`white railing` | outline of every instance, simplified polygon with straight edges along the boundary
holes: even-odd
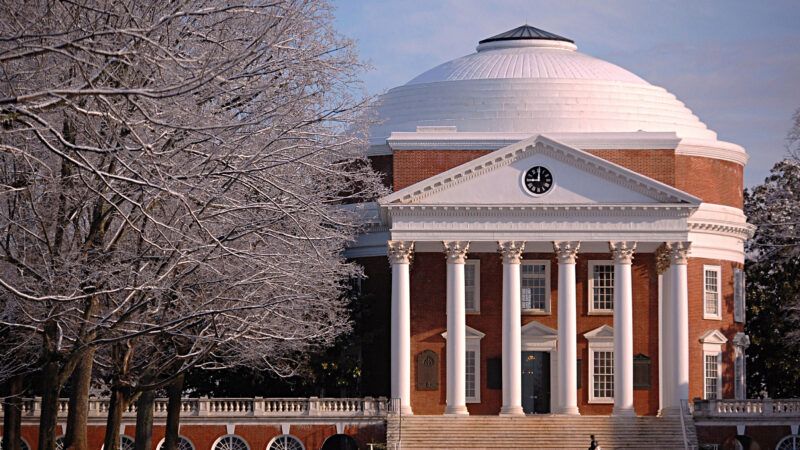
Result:
[[[722,418],[775,417],[795,417],[800,418],[800,399],[774,399],[767,398],[763,399],[754,399],[740,400],[726,399],[694,400],[694,416],[705,418]]]
[[[184,398],[181,403],[181,416],[216,417],[275,417],[298,416],[360,417],[386,417],[388,410],[388,401],[384,398],[316,398],[208,398]],[[90,399],[88,412],[89,418],[106,417],[109,409],[109,399]],[[22,410],[23,418],[38,418],[41,408],[41,398],[23,399]],[[154,416],[159,417],[167,417],[168,399],[158,398],[154,404]],[[68,400],[60,399],[58,406],[58,415],[65,418],[68,413],[69,407]],[[127,406],[123,412],[123,417],[136,417],[136,405],[134,403]]]

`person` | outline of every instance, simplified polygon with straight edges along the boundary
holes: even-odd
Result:
[[[602,450],[599,444],[595,438],[595,435],[590,435],[591,440],[589,449],[587,450]]]

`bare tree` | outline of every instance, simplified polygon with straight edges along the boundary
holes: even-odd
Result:
[[[165,385],[193,365],[210,368],[244,364],[289,371],[293,357],[311,346],[328,344],[347,327],[343,304],[344,281],[360,271],[342,258],[341,249],[358,232],[358,214],[341,205],[380,194],[380,184],[363,157],[364,99],[359,96],[357,77],[360,67],[350,42],[333,32],[329,4],[320,1],[294,0],[228,2],[111,0],[18,2],[0,0],[0,295],[5,306],[0,325],[22,343],[35,339],[40,350],[35,366],[45,379],[39,450],[53,450],[58,392],[69,377],[84,388],[74,389],[67,446],[84,450],[86,398],[95,360],[110,382],[118,410],[138,393]],[[118,448],[111,414],[106,449]],[[169,370],[153,370],[156,360]]]

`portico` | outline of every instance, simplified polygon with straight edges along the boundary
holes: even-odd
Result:
[[[639,255],[646,255],[654,261],[668,250],[670,263],[662,296],[666,311],[662,332],[664,348],[675,349],[672,366],[662,374],[665,395],[662,407],[666,412],[688,394],[683,375],[688,373],[687,280],[684,261],[689,247],[687,219],[701,202],[695,197],[545,137],[537,136],[494,152],[385,197],[380,203],[382,217],[390,231],[389,249],[407,249],[406,258],[391,257],[393,275],[400,274],[392,283],[393,319],[391,332],[392,352],[392,378],[392,397],[401,399],[405,414],[413,413],[412,379],[410,343],[411,321],[404,315],[411,311],[410,278],[405,275],[414,254],[439,254],[446,265],[446,314],[445,415],[468,415],[465,396],[467,315],[464,309],[466,286],[465,268],[472,255],[496,254],[502,262],[502,299],[500,315],[502,404],[496,413],[503,415],[523,415],[523,306],[534,300],[523,297],[523,280],[535,279],[522,273],[526,254],[537,254],[557,275],[555,316],[555,351],[550,354],[552,413],[579,415],[577,351],[579,335],[590,331],[577,329],[576,262],[584,254],[610,261],[607,278],[613,281],[613,306],[606,315],[613,330],[613,364],[607,363],[613,383],[613,415],[634,415],[634,343],[632,261]],[[525,190],[525,174],[529,167],[546,167],[552,174],[553,187],[536,196]],[[600,397],[612,390],[601,391],[594,387]],[[611,356],[595,352],[590,355]]]

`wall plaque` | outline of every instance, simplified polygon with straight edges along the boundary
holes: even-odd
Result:
[[[437,390],[439,383],[439,358],[438,354],[430,350],[421,351],[417,356],[417,390]]]

